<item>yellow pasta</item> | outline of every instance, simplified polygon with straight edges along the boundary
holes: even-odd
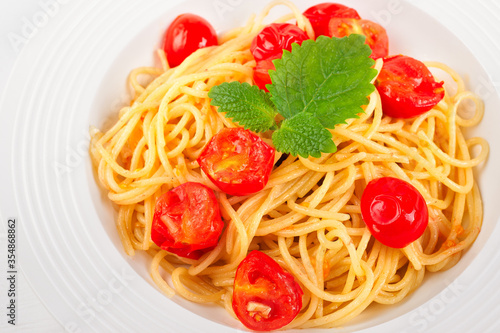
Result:
[[[261,30],[265,16],[276,5],[287,5],[292,13],[278,21],[294,20],[310,35],[314,34],[308,20],[289,1],[275,1],[245,25],[220,37],[220,46],[200,49],[175,68],[170,68],[163,52],[158,52],[163,68],[140,67],[130,72],[129,81],[134,93],[130,106],[123,108],[115,124],[104,132],[92,128],[91,153],[99,181],[118,210],[116,225],[125,252],[132,257],[136,251],[146,251],[151,257],[151,275],[158,288],[168,296],[178,294],[193,302],[218,304],[234,316],[231,304],[234,277],[237,266],[251,250],[258,249],[269,255],[294,276],[304,291],[303,309],[287,328],[334,327],[345,324],[373,303],[392,304],[399,302],[420,285],[426,273],[448,269],[457,262],[464,251],[471,246],[480,231],[483,213],[480,193],[472,169],[488,157],[488,143],[482,138],[465,139],[461,128],[478,125],[485,110],[481,100],[466,88],[460,76],[449,67],[435,62],[425,64],[446,72],[456,82],[457,92],[446,91],[445,97],[434,109],[411,120],[393,119],[384,115],[377,90],[371,94],[364,113],[331,131],[339,151],[333,154],[324,154],[319,158],[288,157],[273,169],[269,182],[262,191],[245,197],[231,197],[219,191],[201,171],[196,159],[210,138],[223,128],[237,126],[211,106],[208,92],[212,86],[229,81],[252,82],[252,73],[255,62],[249,49],[253,38]],[[217,247],[197,261],[178,257],[159,248],[151,241],[151,228],[156,199],[172,188],[188,181],[199,182],[216,191],[226,227]],[[397,177],[414,185],[424,197],[429,209],[429,225],[423,236],[403,249],[394,249],[382,245],[371,236],[362,219],[359,206],[362,191],[370,180],[385,176]],[[466,100],[475,104],[475,116],[464,120],[459,114],[460,105]],[[151,79],[147,87],[139,84],[143,75]],[[480,152],[471,157],[473,147],[480,147]],[[379,70],[383,63],[379,59],[374,67]]]

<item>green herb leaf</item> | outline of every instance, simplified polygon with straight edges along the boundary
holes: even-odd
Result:
[[[371,81],[378,72],[372,68],[374,61],[370,58],[371,50],[365,43],[365,36],[353,34],[341,39],[321,36],[314,40],[303,41],[302,45],[294,44],[291,52],[284,51],[282,58],[273,61],[277,70],[270,72],[272,84],[268,86],[270,94],[248,84],[236,82],[224,83],[211,89],[209,96],[212,100],[212,105],[219,106],[219,112],[226,112],[226,116],[239,124],[256,132],[277,128],[275,118],[278,112],[285,118],[280,128],[273,133],[272,139],[277,150],[295,155],[320,157],[322,152],[331,154],[337,150],[329,130],[364,111],[361,106],[368,104],[368,97],[375,89]]]
[[[301,46],[297,44],[292,45],[292,52],[284,51],[283,57],[274,61],[276,70],[269,73],[273,84],[268,86],[274,103],[281,114],[286,118],[290,118],[302,112],[306,112],[316,117],[324,127],[332,129],[338,124],[345,123],[346,119],[357,117],[357,114],[363,112],[361,106],[368,103],[367,96],[374,92],[374,87],[370,82],[378,72],[372,68],[374,61],[370,58],[371,50],[365,43],[365,37],[356,33],[342,39],[323,36],[318,37],[316,41],[310,40],[304,41]]]
[[[226,112],[226,117],[231,118],[242,126],[255,132],[261,132],[276,128],[275,118],[277,114],[276,107],[270,99],[269,94],[255,86],[245,83],[236,82],[226,82],[212,88],[208,95],[212,100],[210,105],[219,106],[218,112]]]
[[[279,130],[275,131],[272,136],[273,143],[278,151],[286,153],[290,153],[295,156],[298,154],[306,158],[309,156],[320,157],[322,152],[328,153],[332,153],[336,151],[336,146],[333,141],[331,133],[327,130],[313,114],[307,112],[303,112],[283,121]]]

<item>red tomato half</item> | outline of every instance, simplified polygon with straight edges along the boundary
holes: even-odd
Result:
[[[426,66],[422,62],[410,57],[401,55],[388,57],[384,59],[384,64],[375,83],[381,97],[382,105],[385,114],[392,117],[401,118],[409,118],[417,116],[431,109],[443,99],[445,92],[443,86],[444,82],[436,82],[432,74]]]
[[[305,40],[309,39],[306,33],[295,25],[284,23],[274,23],[265,27],[253,40],[250,49],[257,63],[254,73],[254,79],[255,83],[261,89],[267,90],[268,89],[264,86],[271,83],[268,72],[270,70],[274,70],[275,67],[271,60],[282,58],[283,50],[291,51],[293,42],[300,44]]]
[[[245,326],[253,330],[264,331],[276,330],[288,324],[295,318],[302,308],[302,299],[303,291],[292,275],[281,268],[277,262],[267,255],[261,252],[254,250],[240,263],[237,269],[234,282],[234,288],[232,304],[233,309],[236,315]]]
[[[357,34],[361,34],[366,36],[366,44],[369,45],[372,50],[371,58],[376,59],[387,56],[388,54],[388,36],[386,30],[380,25],[374,22],[367,20],[361,20],[345,18],[332,18],[329,23],[329,36],[341,38],[354,33]]]
[[[373,236],[384,245],[394,248],[402,248],[416,240],[422,235],[428,224],[428,209],[424,199],[417,189],[410,184],[400,179],[389,177],[383,177],[370,181],[364,191],[361,198],[361,208],[362,218]]]
[[[361,19],[358,13],[355,9],[345,6],[341,4],[333,3],[323,3],[310,7],[302,14],[308,18],[315,32],[316,36],[322,35],[329,36],[329,25],[330,19],[335,18],[346,18]]]
[[[152,226],[151,237],[154,243],[163,249],[170,252],[186,258],[197,259],[204,253],[214,248],[218,242],[224,226],[220,216],[219,205],[214,193],[211,189],[199,183],[189,182],[181,185],[173,189],[159,197],[156,203]]]
[[[179,65],[190,55],[198,49],[219,44],[216,33],[210,23],[201,17],[193,14],[182,14],[175,19],[168,28],[165,34],[163,45],[163,48],[166,54],[170,66],[175,67]]]
[[[263,141],[260,137],[248,130],[241,128],[224,128],[211,139],[198,158],[198,162],[203,171],[220,190],[231,195],[248,195],[262,190],[267,183],[274,164],[275,149]]]

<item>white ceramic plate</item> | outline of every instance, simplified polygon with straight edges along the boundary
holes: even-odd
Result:
[[[267,0],[186,0],[112,1],[67,2],[61,0],[51,23],[39,31],[39,36],[28,44],[19,58],[1,104],[1,156],[7,158],[0,168],[1,185],[8,190],[1,193],[2,220],[15,216],[19,222],[19,249],[24,271],[33,287],[52,314],[71,332],[103,331],[138,332],[232,332],[245,329],[221,309],[193,304],[178,297],[168,299],[156,289],[148,273],[148,259],[140,255],[131,259],[124,254],[114,227],[114,214],[110,204],[95,183],[88,152],[89,124],[101,127],[127,101],[125,79],[132,68],[153,63],[155,50],[168,23],[181,12],[190,12],[204,16],[221,32],[237,26],[265,6]],[[499,217],[500,178],[497,171],[500,167],[500,153],[496,144],[500,141],[500,100],[489,75],[495,66],[488,55],[499,46],[485,37],[484,30],[497,29],[490,17],[472,30],[478,33],[474,40],[468,35],[468,41],[482,41],[471,51],[449,30],[432,17],[408,3],[394,0],[353,0],[347,4],[357,9],[362,17],[374,20],[386,26],[391,40],[391,53],[404,53],[423,60],[444,61],[465,77],[470,88],[480,94],[486,105],[486,115],[481,125],[468,134],[486,137],[492,146],[489,162],[477,172],[484,200],[484,227],[477,241],[452,270],[438,274],[429,274],[423,285],[404,302],[395,306],[373,306],[356,320],[338,331],[346,332],[355,330],[413,332],[436,330],[484,331],[497,327],[500,260],[500,229],[496,227]],[[296,0],[302,10],[319,1]],[[459,11],[450,0],[442,10]]]

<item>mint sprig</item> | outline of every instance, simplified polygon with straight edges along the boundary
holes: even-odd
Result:
[[[319,157],[323,153],[332,153],[337,150],[329,130],[364,111],[360,106],[368,104],[368,97],[375,89],[371,81],[377,73],[372,67],[375,62],[370,58],[371,50],[365,43],[365,36],[353,34],[340,39],[321,36],[315,40],[305,40],[302,45],[294,44],[291,53],[285,50],[281,59],[273,60],[276,70],[269,73],[273,84],[267,85],[268,93],[246,83],[232,82],[213,87],[210,92],[211,104],[219,107],[219,112],[226,112],[226,117],[232,118],[242,126],[258,132],[276,129],[272,136],[276,150],[294,155]],[[284,119],[278,126],[275,119],[278,112]]]
[[[276,71],[270,71],[270,76],[273,84],[268,87],[272,95],[271,99],[284,117],[289,118],[301,112],[308,112],[315,115],[324,127],[333,129],[337,124],[345,123],[346,119],[353,118],[363,111],[361,106],[368,103],[367,97],[375,88],[370,82],[376,74],[376,70],[372,68],[374,61],[370,58],[371,50],[364,42],[366,37],[358,34],[351,34],[350,36],[340,39],[321,36],[315,41],[311,40],[304,41],[302,45],[294,44],[291,53],[285,50],[282,58],[274,61]]]
[[[226,82],[212,88],[208,95],[212,100],[211,105],[219,106],[218,112],[226,112],[226,117],[231,118],[245,128],[257,132],[261,132],[276,128],[275,118],[277,114],[276,108],[269,96],[265,91],[261,90],[256,86],[252,86],[247,83],[240,83],[235,81],[233,82]]]
[[[279,130],[275,131],[272,136],[273,143],[279,151],[289,153],[295,156],[298,155],[305,157],[312,156],[317,158],[321,157],[321,152],[331,153],[336,151],[336,146],[332,139],[332,135],[319,121],[315,116],[307,112],[302,112],[291,118],[283,121]]]

